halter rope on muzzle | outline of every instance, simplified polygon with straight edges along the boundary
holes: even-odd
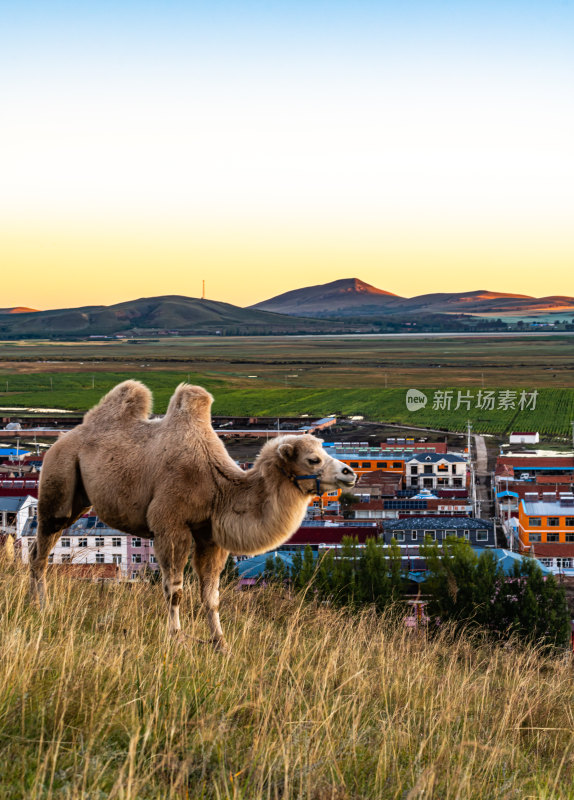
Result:
[[[314,494],[321,495],[320,486],[321,488],[321,478],[320,474],[298,475],[287,473],[284,469],[283,472],[296,487],[304,494]],[[305,480],[313,480],[315,483],[315,489],[310,489],[309,491],[305,491],[299,484],[299,482]]]

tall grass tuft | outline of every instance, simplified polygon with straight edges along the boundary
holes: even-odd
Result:
[[[196,798],[308,798],[312,800],[375,798],[460,800],[464,798],[574,798],[574,684],[570,655],[547,656],[531,648],[493,646],[478,636],[453,635],[447,627],[431,639],[406,630],[395,614],[353,613],[300,599],[275,588],[245,594],[227,586],[222,601],[222,617],[233,654],[223,657],[201,642],[207,633],[195,586],[187,590],[182,617],[190,642],[182,645],[168,640],[163,600],[158,586],[85,583],[50,574],[51,609],[41,612],[27,603],[27,574],[19,564],[0,572],[0,800]]]

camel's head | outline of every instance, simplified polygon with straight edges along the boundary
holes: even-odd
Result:
[[[330,456],[324,451],[321,440],[306,434],[285,436],[277,440],[277,452],[281,469],[287,475],[295,482],[304,493],[309,494],[315,493],[317,480],[319,480],[321,493],[338,489],[349,489],[354,486],[357,478],[354,472],[349,466]],[[313,476],[307,478],[301,476]]]

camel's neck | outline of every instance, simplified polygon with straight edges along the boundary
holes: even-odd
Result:
[[[303,520],[310,496],[305,494],[273,465],[266,464],[261,467],[257,464],[246,473],[244,479],[235,483],[225,495],[221,503],[221,507],[213,521],[213,534],[218,544],[234,553],[241,554],[263,553],[281,545],[297,530]]]

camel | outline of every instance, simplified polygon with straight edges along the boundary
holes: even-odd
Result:
[[[309,434],[280,436],[265,443],[251,469],[244,471],[233,461],[211,425],[212,396],[200,386],[180,384],[171,399],[164,418],[151,420],[152,394],[141,382],[129,380],[118,385],[85,415],[82,424],[63,435],[46,453],[39,483],[37,535],[30,552],[31,595],[43,606],[46,599],[46,573],[48,556],[62,532],[91,507],[106,524],[125,533],[154,539],[155,554],[161,570],[163,590],[168,607],[168,629],[173,635],[181,632],[179,609],[183,588],[183,572],[193,545],[192,564],[199,578],[201,598],[215,647],[224,652],[227,648],[219,617],[219,578],[229,553],[250,555],[265,552],[284,543],[300,525],[311,497],[317,493],[352,487],[357,479],[352,469],[325,453],[320,440]]]

